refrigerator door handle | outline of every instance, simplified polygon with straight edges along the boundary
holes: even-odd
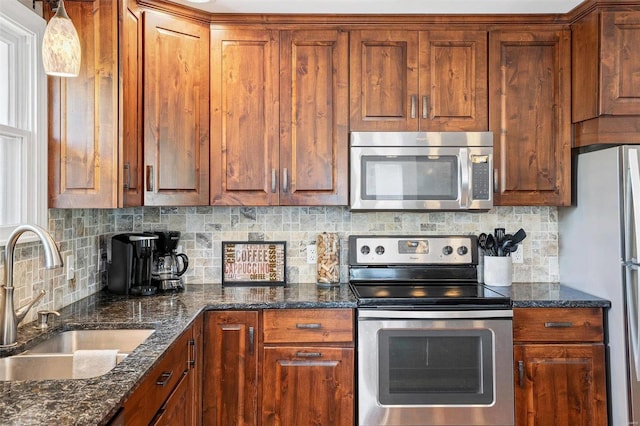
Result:
[[[640,249],[640,227],[638,223],[640,212],[640,168],[637,149],[629,149],[628,154],[629,176],[629,187],[627,191],[626,213],[625,250],[626,251],[625,258],[634,262],[638,259],[630,259],[633,254],[631,244],[631,234],[633,229],[635,240],[635,250]],[[632,279],[632,271],[639,268],[635,265],[628,265],[627,268],[626,292],[628,320],[631,334],[631,343],[636,375],[636,380],[640,381],[640,316],[638,310],[640,303],[640,273],[635,273],[635,280]],[[629,225],[633,223],[633,227]]]

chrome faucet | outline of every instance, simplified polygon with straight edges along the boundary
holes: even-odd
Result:
[[[62,260],[55,242],[50,234],[40,226],[24,224],[26,225],[19,225],[11,234],[8,239],[5,249],[5,284],[2,288],[3,299],[0,308],[0,347],[8,347],[16,344],[17,330],[17,326],[25,317],[30,308],[45,294],[44,289],[29,303],[15,312],[14,305],[13,294],[14,290],[13,283],[13,272],[14,250],[18,239],[25,232],[29,231],[33,232],[37,235],[44,247],[45,267],[50,269],[62,266]]]

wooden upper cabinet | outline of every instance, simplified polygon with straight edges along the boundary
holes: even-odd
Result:
[[[347,205],[348,198],[348,33],[340,31],[327,30],[323,31],[285,31],[281,33],[280,50],[280,157],[279,165],[281,178],[279,205]]]
[[[483,31],[384,31],[365,30],[351,32],[350,57],[351,61],[350,104],[351,130],[362,131],[479,131],[488,129],[487,98],[487,33]]]
[[[239,29],[212,29],[211,37],[211,205],[347,205],[348,147],[348,45],[346,33],[332,30],[318,31],[282,31]]]
[[[119,113],[120,119],[119,131],[122,148],[121,162],[122,176],[122,206],[141,206],[143,202],[144,187],[143,182],[143,142],[142,67],[143,37],[142,12],[134,0],[123,0],[119,11],[120,51],[119,65],[120,79]]]
[[[144,38],[144,96],[144,152],[145,182],[144,205],[209,205],[209,29],[207,25],[156,12],[145,12],[143,16]]]
[[[636,6],[635,10],[594,10],[572,26],[572,82],[573,86],[572,109],[572,121],[576,124],[574,134],[574,146],[578,147],[601,143],[619,143],[640,144],[640,122],[637,117],[640,113],[640,57],[636,54],[640,49],[640,11]]]
[[[278,203],[278,171],[277,167],[278,147],[278,32],[266,30],[211,29],[211,205],[270,205]]]
[[[117,59],[118,43],[117,20],[117,3],[110,0],[97,0],[92,2],[66,2],[65,7],[80,37],[82,58],[79,76],[74,78],[48,77],[49,117],[48,149],[49,153],[49,206],[55,208],[89,207],[96,208],[118,207],[118,145],[117,141],[118,105]],[[53,13],[45,2],[45,15],[51,17]]]
[[[489,43],[489,82],[490,92],[489,99],[490,129],[494,134],[494,163],[497,170],[497,181],[498,191],[494,195],[495,205],[569,205],[571,201],[570,191],[571,185],[571,129],[569,105],[570,99],[570,32],[566,30],[538,30],[532,31],[495,31],[490,34]]]
[[[573,121],[577,122],[590,119],[602,115],[640,115],[640,56],[636,54],[640,49],[640,11],[601,11],[595,10],[572,26],[573,36],[573,58],[574,66],[572,74],[574,87],[573,105]]]

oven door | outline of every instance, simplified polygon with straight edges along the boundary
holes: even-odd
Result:
[[[490,209],[493,203],[492,184],[492,163],[491,148],[472,147],[351,147],[350,154],[351,161],[350,168],[350,208],[356,210],[396,210],[400,209],[421,210],[449,210]]]
[[[378,309],[360,309],[358,315],[358,411],[359,425],[514,425],[512,318],[512,310],[481,311],[382,311]]]

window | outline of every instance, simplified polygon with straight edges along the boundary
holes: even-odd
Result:
[[[41,46],[46,22],[35,13],[18,1],[4,1],[0,1],[0,246],[4,245],[15,226],[22,223],[33,223],[47,228],[47,114],[46,79],[41,60]]]

